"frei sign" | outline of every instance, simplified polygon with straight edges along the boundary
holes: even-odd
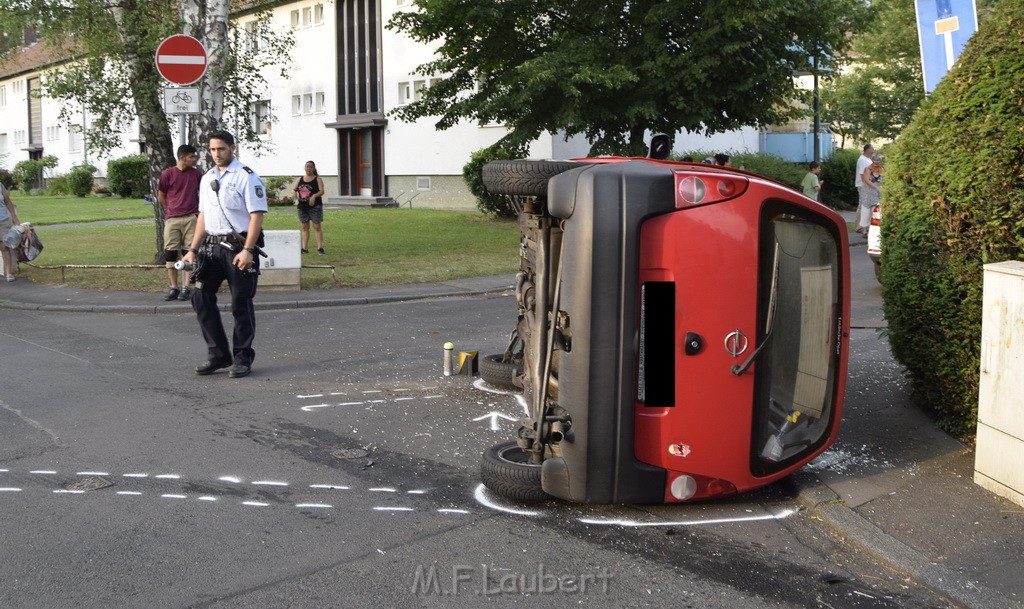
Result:
[[[930,94],[939,82],[952,67],[967,42],[977,29],[976,9],[974,0],[915,0],[916,11],[925,91]]]

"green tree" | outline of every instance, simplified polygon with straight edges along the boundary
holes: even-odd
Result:
[[[838,75],[825,89],[823,97],[827,97],[826,114],[836,112],[830,122],[835,126],[850,128],[850,136],[855,140],[895,139],[908,124],[925,97],[914,0],[875,0],[871,3],[870,16],[867,27],[854,38],[852,55],[855,65],[850,72]],[[980,21],[998,0],[977,0]]]
[[[782,123],[797,112],[787,101],[796,97],[793,71],[810,69],[810,52],[816,48],[821,56],[838,57],[848,46],[847,32],[856,28],[863,3],[859,0],[764,0],[757,2],[667,2],[655,0],[416,0],[415,9],[396,14],[387,27],[407,33],[414,40],[437,45],[436,59],[419,67],[420,73],[441,77],[422,93],[422,98],[394,112],[403,121],[436,116],[438,129],[445,129],[465,119],[482,122],[503,122],[511,131],[502,144],[517,147],[547,131],[564,130],[567,135],[583,134],[592,145],[591,153],[643,154],[645,131],[674,133],[681,129],[713,133],[745,126]]]
[[[957,62],[893,146],[883,190],[883,237],[882,280],[885,315],[889,325],[889,342],[897,359],[907,367],[918,401],[936,413],[943,428],[958,435],[971,435],[975,429],[979,376],[979,348],[982,314],[983,264],[1024,258],[1024,90],[1024,3],[1007,1],[1000,4],[970,41]]]

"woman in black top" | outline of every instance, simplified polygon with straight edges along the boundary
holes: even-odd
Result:
[[[322,196],[324,192],[324,184],[322,178],[318,175],[314,161],[307,161],[304,169],[305,173],[294,182],[292,190],[295,195],[299,218],[301,225],[301,253],[308,253],[309,232],[310,222],[312,222],[319,254],[324,256],[323,237],[321,225],[323,217]]]

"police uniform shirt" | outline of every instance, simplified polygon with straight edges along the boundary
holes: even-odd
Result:
[[[233,159],[229,166],[221,172],[220,168],[215,166],[205,173],[200,183],[200,210],[203,214],[205,231],[208,235],[228,235],[233,231],[241,233],[247,231],[251,212],[268,212],[263,182],[257,174],[246,169],[240,161]],[[217,189],[212,188],[215,179],[217,183]]]

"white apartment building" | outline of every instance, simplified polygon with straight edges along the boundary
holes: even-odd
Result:
[[[402,205],[447,209],[476,209],[460,174],[471,153],[492,144],[508,133],[503,126],[463,122],[445,131],[437,131],[431,118],[406,123],[389,112],[415,99],[418,91],[437,76],[418,73],[416,68],[430,59],[432,49],[384,27],[396,11],[411,10],[411,0],[303,0],[276,4],[271,13],[273,30],[296,37],[285,79],[276,68],[265,70],[269,86],[264,99],[249,108],[249,118],[268,147],[264,152],[240,143],[237,155],[264,176],[297,176],[307,160],[314,160],[326,184],[330,203],[366,204],[396,201]],[[57,122],[62,101],[33,96],[47,72],[61,67],[49,65],[41,43],[25,51],[17,64],[0,70],[0,167],[12,168],[19,160],[54,154],[60,162],[53,175],[65,174],[73,166],[88,162],[98,168],[98,177],[104,177],[108,160],[146,150],[136,124],[122,125],[122,146],[102,158],[84,148],[82,131],[89,128],[90,117],[79,111],[72,126]],[[681,132],[676,138],[676,150],[706,150],[759,151],[764,137],[754,128],[706,137]],[[547,135],[532,145],[531,158],[568,158],[585,156],[589,146],[583,139]],[[242,12],[234,17],[235,27],[251,31],[257,15]]]

